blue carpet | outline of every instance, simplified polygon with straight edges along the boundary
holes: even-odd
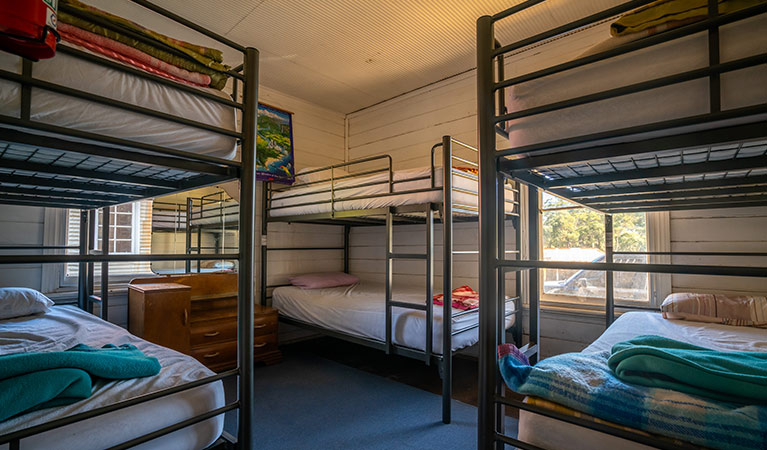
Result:
[[[257,367],[255,374],[256,390],[256,449],[341,449],[351,448],[391,450],[396,449],[476,449],[476,431],[477,411],[475,407],[456,401],[452,401],[453,423],[446,425],[441,423],[441,397],[425,391],[309,354],[289,355],[282,363],[266,367]]]

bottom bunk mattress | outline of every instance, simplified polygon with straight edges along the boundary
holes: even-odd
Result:
[[[147,355],[158,358],[162,368],[157,376],[116,381],[95,380],[92,397],[69,405],[44,409],[20,415],[0,423],[0,436],[16,431],[206,377],[214,374],[190,356],[151,343],[132,335],[122,328],[106,322],[73,306],[55,306],[47,314],[33,315],[0,321],[0,355],[27,352],[64,351],[78,344],[100,347],[106,344],[132,344]],[[21,440],[21,448],[96,450],[110,447],[223,406],[224,394],[222,381],[218,381],[75,423]],[[222,433],[224,417],[220,415],[132,448],[147,449],[202,449],[213,443]],[[10,448],[6,445],[0,445],[2,450]]]
[[[719,351],[736,351],[767,352],[767,330],[758,328],[664,319],[660,313],[642,312],[630,312],[622,315],[594,342],[581,353],[592,353],[609,352],[614,344],[634,338],[641,335],[652,334]],[[576,441],[580,448],[618,448],[631,450],[652,448],[645,445],[526,411],[521,410],[519,420],[519,438],[525,442],[549,449],[571,449]],[[553,408],[565,413],[580,417],[591,418],[586,415],[543,400],[527,399],[538,406]],[[619,428],[626,428],[619,425],[613,425]],[[594,419],[603,423],[607,422]]]
[[[383,283],[362,282],[356,285],[321,289],[304,289],[293,286],[279,287],[274,290],[272,296],[273,305],[283,316],[326,329],[358,337],[372,339],[378,341],[385,341],[385,288]],[[400,346],[421,350],[425,349],[426,335],[426,311],[394,307],[392,311],[393,343]],[[452,350],[458,350],[472,345],[478,341],[478,310],[471,313],[461,315],[452,319],[452,331],[467,330],[452,337]],[[425,296],[423,287],[395,287],[393,291],[393,300],[423,305]],[[442,354],[442,306],[434,305],[432,353]],[[506,323],[507,328],[514,324],[514,302],[508,301],[506,311],[507,316]],[[453,315],[462,311],[453,308]]]

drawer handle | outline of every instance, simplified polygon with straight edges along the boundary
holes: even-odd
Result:
[[[259,329],[264,328],[268,325],[265,323],[264,324],[260,324],[254,325],[254,329]]]
[[[218,331],[213,331],[215,332],[210,332],[204,333],[204,336],[207,337],[214,337],[219,335],[221,333]]]
[[[263,347],[267,345],[267,342],[264,342],[260,343],[254,345],[255,348],[259,348]]]
[[[220,355],[220,352],[215,352],[213,353],[204,355],[204,358],[214,358]]]

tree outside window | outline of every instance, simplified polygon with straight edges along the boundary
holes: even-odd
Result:
[[[604,215],[600,213],[544,192],[541,211],[542,217],[542,241],[544,260],[565,261],[605,262],[605,246]],[[605,271],[548,269],[543,271],[542,299],[550,301],[583,304],[603,304],[605,296]],[[613,214],[613,244],[615,252],[640,252],[647,250],[647,234],[646,215],[642,213]],[[614,272],[614,291],[616,301],[645,302],[649,301],[648,275],[644,273]],[[648,260],[645,255],[626,255],[616,254],[612,260],[623,263],[644,263]]]

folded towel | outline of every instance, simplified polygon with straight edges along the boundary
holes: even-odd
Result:
[[[196,72],[190,72],[162,61],[138,50],[105,37],[94,34],[62,22],[57,28],[63,41],[78,45],[94,52],[145,71],[177,82],[200,87],[207,87],[211,81],[210,76]]]
[[[114,380],[137,378],[156,375],[160,372],[161,366],[156,358],[146,356],[133,345],[114,346],[108,344],[99,350],[82,344],[63,352],[20,353],[0,356],[0,421],[28,412],[44,408],[69,404],[90,397],[92,390],[92,377]]]
[[[637,9],[626,14],[611,25],[611,35],[620,36],[651,29],[657,32],[705,19],[708,13],[708,0],[660,0]],[[767,0],[719,0],[719,14],[727,14],[767,2]]]
[[[75,0],[65,0],[60,5],[58,15],[58,21],[90,32],[97,35],[103,36],[138,50],[167,63],[188,71],[204,74],[211,77],[210,87],[221,90],[225,87],[229,76],[225,73],[231,68],[188,47],[196,47],[192,44],[182,45],[177,41],[146,29],[135,24],[131,27],[124,25],[125,19],[120,18],[83,4]]]
[[[499,347],[499,369],[508,387],[521,394],[538,397],[613,423],[705,447],[729,449],[767,449],[767,406],[719,401],[678,391],[627,383],[615,376],[608,365],[609,352],[591,353],[567,353],[544,359],[534,366],[530,366],[518,352],[511,349],[511,343]]]
[[[479,308],[479,294],[467,285],[460,286],[462,287],[457,288],[452,291],[452,307],[457,309],[464,310]],[[433,296],[433,301],[435,305],[442,305],[444,296],[443,294],[438,294]]]
[[[608,366],[623,381],[644,386],[670,389],[724,401],[746,404],[767,404],[767,353],[745,352],[721,352],[658,336],[644,335],[615,345],[612,349],[612,354],[608,360]]]

